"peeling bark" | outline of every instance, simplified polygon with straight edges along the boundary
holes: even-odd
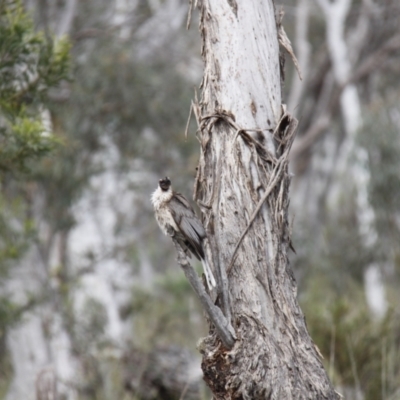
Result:
[[[232,2],[203,0],[200,4],[200,29],[203,40],[202,53],[205,65],[201,100],[193,105],[199,125],[198,135],[201,146],[200,161],[193,194],[203,212],[204,222],[213,251],[219,290],[217,302],[231,322],[236,332],[237,339],[232,349],[225,348],[213,326],[202,344],[204,379],[212,390],[215,399],[336,399],[340,397],[334,390],[323,368],[319,352],[309,336],[303,315],[296,300],[296,285],[288,260],[290,237],[288,222],[289,188],[288,158],[297,122],[281,103],[278,38],[273,1],[244,0]]]

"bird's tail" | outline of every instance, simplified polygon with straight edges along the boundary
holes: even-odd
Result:
[[[216,287],[216,282],[209,264],[207,260],[207,257],[206,257],[200,261],[202,261],[203,268],[206,278],[207,284],[210,291],[211,289]]]

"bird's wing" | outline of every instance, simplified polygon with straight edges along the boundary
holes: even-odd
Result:
[[[192,213],[195,214],[195,213],[191,205],[187,199],[180,193],[176,192],[173,192],[173,197],[176,200],[188,210]]]
[[[174,193],[174,195],[169,202],[171,213],[182,234],[189,243],[193,249],[194,254],[199,258],[204,259],[204,253],[202,245],[202,239],[206,237],[205,231],[201,222],[196,215],[194,211],[185,197],[178,193]]]

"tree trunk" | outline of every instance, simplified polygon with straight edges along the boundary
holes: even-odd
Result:
[[[200,4],[200,29],[203,40],[202,54],[205,62],[202,99],[194,106],[199,125],[201,153],[194,195],[203,212],[204,222],[212,247],[218,282],[219,292],[216,301],[235,329],[237,339],[232,349],[225,349],[212,326],[209,336],[202,343],[204,377],[216,399],[338,399],[338,394],[334,390],[322,365],[319,352],[308,334],[304,318],[296,300],[296,285],[288,260],[290,237],[288,222],[289,187],[288,156],[297,121],[289,115],[281,104],[281,89],[278,35],[275,15],[273,0],[240,0],[216,1],[202,0]]]

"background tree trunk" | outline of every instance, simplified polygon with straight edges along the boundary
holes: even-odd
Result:
[[[308,334],[304,318],[296,300],[296,284],[288,262],[288,251],[290,240],[287,212],[289,200],[288,154],[293,138],[296,121],[287,114],[281,104],[281,89],[278,38],[273,2],[253,0],[211,2],[205,0],[200,3],[200,29],[203,40],[203,56],[205,64],[202,98],[196,109],[200,130],[201,153],[195,189],[195,198],[202,209],[208,234],[213,244],[214,256],[218,271],[219,288],[228,290],[220,292],[217,300],[234,326],[238,338],[232,350],[224,349],[213,330],[201,347],[204,355],[202,366],[206,381],[217,399],[303,399],[338,398],[323,368],[318,351]],[[252,215],[265,196],[266,199],[252,224]],[[239,245],[240,238],[250,224],[248,231]]]

